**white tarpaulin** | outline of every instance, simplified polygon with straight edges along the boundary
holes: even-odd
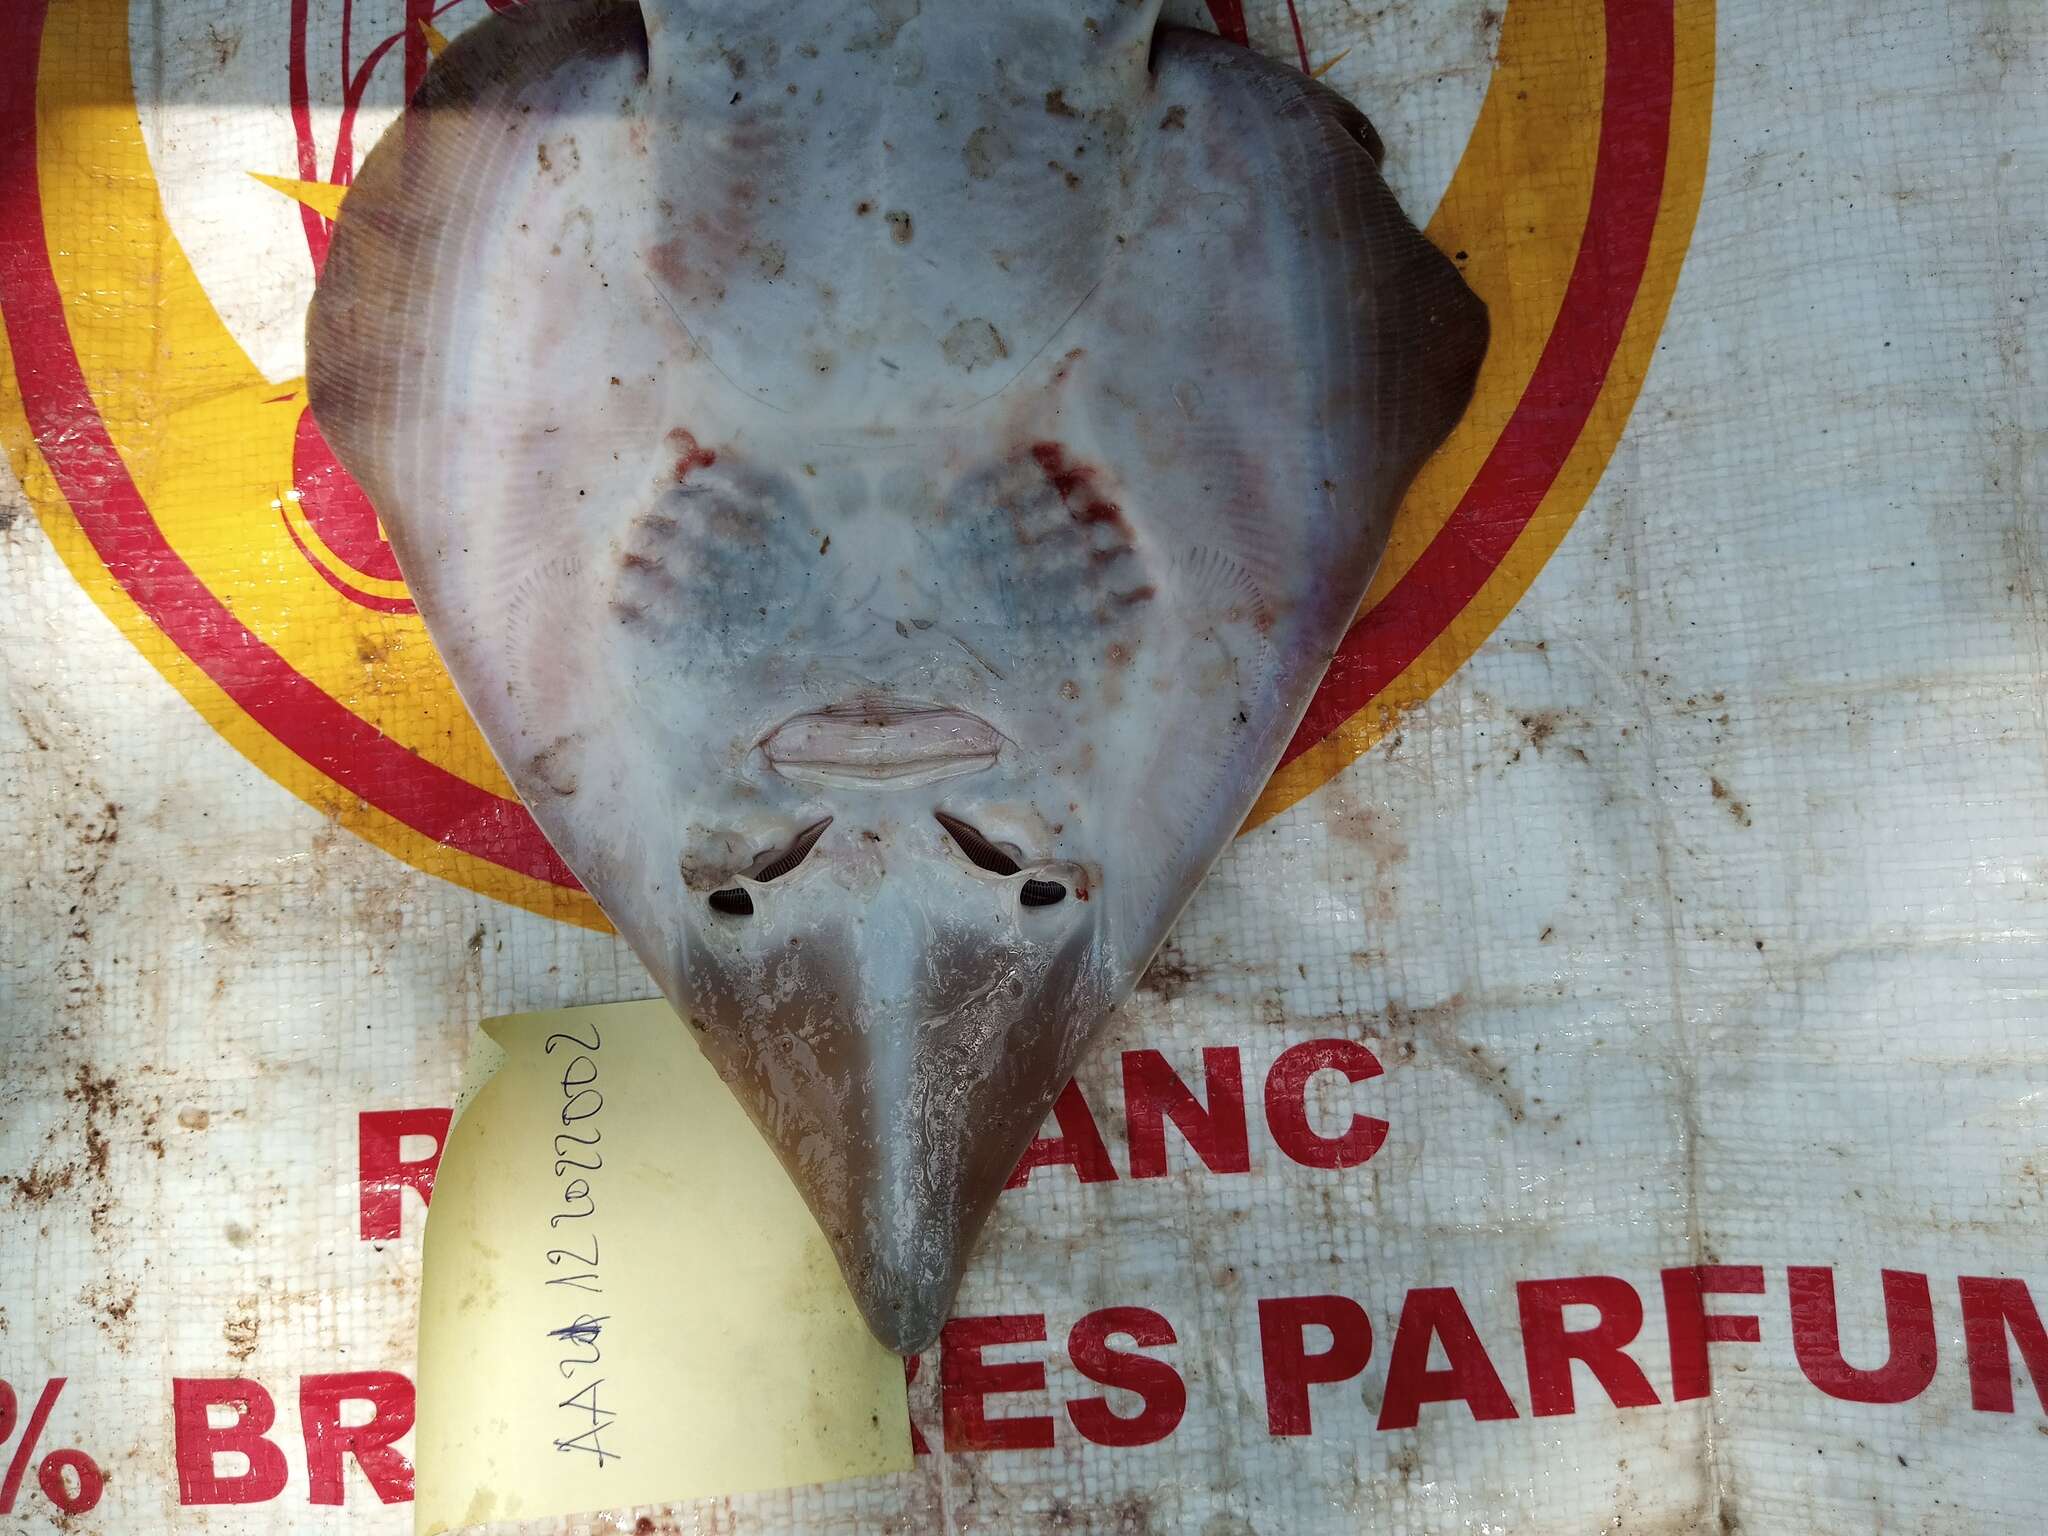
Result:
[[[1496,338],[1472,413],[1411,495],[1386,570],[1273,788],[1045,1129],[971,1265],[953,1324],[912,1378],[913,1472],[622,1513],[596,1529],[738,1533],[1600,1533],[2038,1532],[2048,1512],[2048,528],[2044,492],[2048,13],[2029,3],[1304,2],[1172,9],[1326,75],[1376,121],[1396,191],[1489,302]],[[653,995],[646,975],[549,859],[442,678],[377,526],[304,415],[300,323],[343,186],[439,43],[489,12],[486,0],[10,0],[0,48],[0,434],[0,769],[0,1531],[407,1532],[423,1207],[476,1026],[493,1015]]]

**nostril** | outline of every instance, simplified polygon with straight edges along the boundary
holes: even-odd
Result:
[[[758,885],[771,883],[790,874],[805,861],[833,820],[827,816],[805,828],[780,852],[764,852],[757,858],[754,873],[744,876]],[[713,890],[707,898],[707,903],[713,911],[729,917],[751,917],[756,909],[752,893],[742,885]]]
[[[1020,905],[1027,907],[1045,907],[1055,905],[1064,900],[1067,894],[1066,886],[1058,882],[1030,878],[1024,882],[1020,890]]]
[[[1008,853],[994,844],[975,827],[943,812],[934,812],[935,818],[967,858],[979,868],[1000,876],[1017,874],[1020,866]]]
[[[832,818],[826,817],[801,831],[785,850],[762,866],[751,878],[760,883],[768,883],[787,875],[803,863],[831,823]]]

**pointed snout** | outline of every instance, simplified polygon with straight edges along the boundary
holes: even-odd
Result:
[[[867,1080],[871,1132],[850,1184],[843,1216],[813,1203],[860,1310],[876,1337],[898,1354],[915,1354],[933,1343],[950,1313],[973,1248],[1003,1188],[1065,1079],[1064,1062],[1049,1039],[1039,1051],[1027,1025],[1018,1029],[1025,1048],[1006,1058],[999,1037],[993,1058],[970,1064],[942,1035],[899,1072],[877,1071]]]
[[[803,883],[771,881],[751,916],[701,930],[688,957],[703,1045],[803,1192],[869,1328],[892,1350],[914,1354],[938,1338],[985,1219],[1109,1002],[1085,906],[1039,910],[959,859],[908,856],[887,835],[870,840],[857,825],[837,842],[828,836],[806,863]],[[855,880],[852,862],[874,863]]]
[[[876,1201],[878,1221],[853,1225],[834,1247],[846,1282],[872,1334],[891,1351],[908,1357],[934,1344],[951,1312],[968,1256],[973,1227],[963,1230],[958,1209],[949,1205],[883,1200]]]

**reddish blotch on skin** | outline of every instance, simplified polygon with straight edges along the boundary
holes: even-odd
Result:
[[[675,480],[684,481],[693,470],[710,467],[718,461],[716,451],[701,446],[695,436],[686,429],[678,427],[668,433],[666,438],[680,450],[674,469]]]
[[[1061,446],[1055,442],[1041,441],[1031,445],[1030,453],[1051,486],[1077,522],[1090,525],[1107,524],[1121,526],[1123,521],[1120,509],[1114,502],[1093,495],[1091,487],[1096,471],[1084,465],[1070,465]]]

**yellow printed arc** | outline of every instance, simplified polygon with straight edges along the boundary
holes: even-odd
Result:
[[[1368,610],[1396,586],[1438,534],[1461,500],[1517,407],[1558,320],[1588,214],[1599,138],[1605,35],[1602,0],[1512,6],[1503,19],[1498,64],[1460,165],[1425,232],[1440,251],[1468,254],[1460,266],[1466,281],[1487,305],[1492,334],[1472,403],[1449,439],[1426,464],[1405,497],[1381,563],[1362,606]]]
[[[1427,700],[1478,648],[1517,603],[1566,535],[1603,473],[1647,374],[1692,235],[1703,188],[1710,135],[1715,63],[1715,9],[1713,0],[1679,0],[1674,13],[1674,73],[1669,146],[1661,197],[1642,283],[1594,410],[1559,474],[1512,548],[1465,609],[1387,688],[1334,732],[1277,773],[1244,823],[1248,830],[1287,809],[1331,779],[1392,731],[1403,714]],[[1419,498],[1412,494],[1403,510],[1404,519]]]
[[[148,160],[132,91],[124,0],[77,0],[55,9],[44,32],[37,105],[38,173],[52,260],[79,355],[93,364],[87,387],[131,476],[167,540],[241,620],[332,696],[422,756],[502,795],[512,792],[453,691],[417,618],[359,610],[327,587],[294,548],[276,504],[291,484],[293,435],[304,389],[263,379],[222,322],[169,226]],[[278,783],[349,830],[422,871],[548,917],[602,930],[608,924],[591,898],[444,846],[353,796],[282,745],[166,637],[108,573],[69,509],[28,433],[10,356],[2,337],[6,448],[41,522],[71,573],[127,638],[227,740]]]
[[[38,128],[46,218],[67,237],[51,243],[52,265],[80,355],[93,359],[90,386],[108,431],[163,536],[211,592],[298,672],[409,750],[498,794],[512,794],[441,667],[418,617],[365,610],[335,591],[296,550],[278,504],[292,484],[293,439],[304,400],[302,383],[274,384],[258,372],[222,321],[166,220],[136,114],[102,106],[127,79],[127,62],[107,52],[97,67],[109,77],[94,80],[79,58],[43,70]],[[97,169],[88,182],[75,174],[87,162]],[[135,229],[152,229],[155,239],[134,240]]]
[[[352,834],[426,874],[548,918],[599,930],[609,927],[596,905],[586,894],[533,879],[428,839],[376,808],[344,792],[314,766],[285,749],[158,629],[107,571],[66,505],[26,426],[4,328],[0,330],[0,442],[60,560],[124,638],[169,681],[211,728],[283,788]]]

